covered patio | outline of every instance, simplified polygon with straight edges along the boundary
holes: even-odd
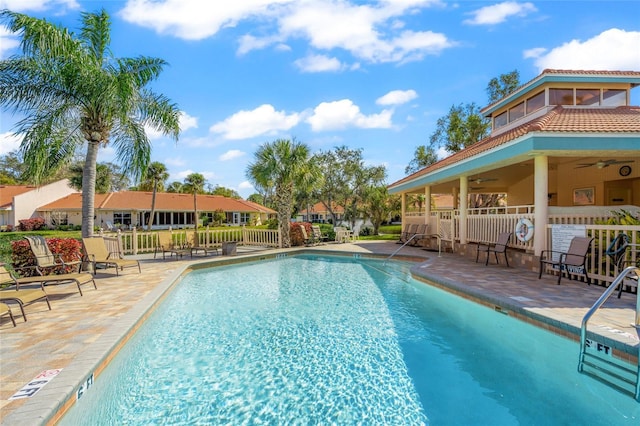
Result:
[[[640,213],[640,108],[629,105],[631,89],[640,84],[640,72],[545,70],[542,74],[499,101],[484,108],[482,112],[492,123],[491,135],[469,147],[390,185],[389,192],[402,195],[402,224],[429,224],[428,234],[436,235],[456,252],[474,257],[477,242],[495,242],[499,232],[512,232],[510,259],[515,266],[537,270],[540,253],[553,247],[554,233],[566,232],[595,237],[592,247],[589,275],[605,285],[613,280],[614,269],[604,253],[618,232],[628,233],[632,244],[640,244],[640,225],[610,220],[623,210],[638,218]],[[432,203],[424,201],[419,209],[411,200],[418,195],[429,201],[434,194],[448,194],[453,197],[454,209],[432,211]],[[476,207],[469,203],[472,194],[503,194],[503,202],[496,206]],[[636,261],[640,255],[633,250],[630,260]],[[435,240],[425,239],[424,245],[436,244]]]

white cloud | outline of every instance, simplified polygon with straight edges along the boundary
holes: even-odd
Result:
[[[219,156],[219,161],[227,161],[242,157],[247,154],[245,152],[238,150],[230,150],[225,153]]]
[[[395,90],[389,92],[376,100],[376,104],[381,105],[396,105],[403,104],[412,100],[418,97],[417,93],[413,90],[408,90],[404,91],[400,90]]]
[[[367,116],[361,113],[360,108],[347,98],[339,101],[321,103],[315,108],[312,115],[306,120],[311,126],[313,131],[317,131],[338,130],[350,127],[363,128],[390,128],[392,125],[391,120],[392,112],[389,110],[384,110],[379,114],[374,114]]]
[[[18,136],[11,132],[0,133],[0,155],[5,155],[18,149],[22,141],[22,137]]]
[[[211,132],[222,134],[225,139],[245,139],[267,134],[271,135],[283,130],[288,130],[298,124],[301,118],[299,113],[293,113],[288,115],[283,111],[276,111],[272,105],[268,104],[264,104],[253,110],[249,111],[242,110],[236,113],[221,122],[214,124],[210,129]]]
[[[234,27],[241,22],[260,23],[252,26],[260,35],[246,34],[239,39],[237,54],[243,55],[253,50],[275,45],[275,49],[290,48],[285,41],[294,38],[306,39],[314,49],[329,51],[336,48],[346,50],[356,57],[372,62],[387,62],[413,60],[428,54],[437,54],[455,44],[443,34],[428,31],[420,32],[402,31],[404,27],[403,17],[415,13],[423,8],[441,4],[441,0],[418,0],[384,1],[372,5],[342,0],[327,0],[320,2],[292,0],[246,0],[234,2],[203,2],[199,0],[129,0],[119,14],[122,19],[154,30],[159,33],[168,34],[181,38],[195,40],[210,37],[226,27]]]
[[[475,25],[492,25],[502,23],[512,16],[524,16],[530,13],[537,11],[536,7],[531,2],[524,3],[520,3],[512,1],[508,1],[488,6],[483,7],[470,13],[475,16],[471,19],[465,20],[464,23]]]
[[[274,7],[291,2],[293,0],[262,0],[218,1],[204,2],[200,0],[129,0],[119,14],[122,19],[154,30],[159,33],[172,35],[183,39],[198,40],[213,36],[224,27],[235,27],[240,21],[251,18],[271,15],[274,11]]]
[[[240,183],[238,187],[240,189],[253,189],[253,185],[248,181],[244,181]]]
[[[183,158],[177,157],[169,157],[171,158],[166,158],[164,161],[167,165],[176,167],[180,167],[185,166],[186,162]]]
[[[574,40],[552,49],[535,60],[535,64],[540,71],[548,68],[553,69],[611,70],[640,70],[640,31],[627,31],[613,28],[605,31],[586,41]]]
[[[190,116],[190,115],[183,111],[180,111],[179,123],[181,131],[183,132],[189,129],[194,128],[198,128],[198,122],[197,124],[198,119],[195,117]]]
[[[41,11],[55,6],[59,11],[61,6],[71,9],[78,9],[80,4],[75,0],[0,0],[0,9],[7,9],[15,12],[34,11]]]
[[[10,56],[8,52],[18,47],[20,43],[19,39],[5,26],[0,26],[0,59],[4,59]]]
[[[295,61],[294,64],[302,71],[311,73],[316,72],[339,71],[344,68],[342,64],[337,58],[323,55],[310,55],[306,57]]]
[[[547,50],[546,48],[534,48],[526,50],[523,53],[523,58],[527,59],[530,58],[537,58],[543,55]]]
[[[190,169],[188,169],[176,173],[171,175],[171,180],[176,181],[182,181],[188,176],[194,173],[197,173],[202,174],[207,181],[214,179],[216,177],[215,173],[207,171],[203,171],[197,172]]]

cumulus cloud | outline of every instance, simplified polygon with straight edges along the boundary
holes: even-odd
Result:
[[[523,58],[527,59],[532,58],[537,58],[543,55],[547,50],[546,48],[532,48],[534,49],[529,49],[524,51],[523,54]]]
[[[80,4],[75,0],[0,0],[0,9],[7,9],[15,12],[34,11],[40,11],[55,7],[60,11],[61,8],[78,9]]]
[[[323,55],[310,55],[306,57],[295,61],[294,63],[301,71],[310,73],[332,71],[340,71],[343,67],[342,63],[336,58]]]
[[[553,69],[615,70],[640,70],[640,54],[638,48],[640,44],[640,31],[627,31],[613,28],[605,31],[585,41],[573,40],[548,51],[542,48],[528,50],[524,53],[529,54],[531,58],[535,58],[535,64],[540,71],[548,68]]]
[[[524,3],[520,3],[512,1],[508,1],[488,6],[483,7],[472,12],[473,18],[464,21],[464,23],[472,25],[493,25],[501,23],[505,21],[512,16],[525,16],[530,13],[537,11],[536,7],[531,2]]]
[[[17,37],[5,26],[0,26],[0,59],[4,59],[9,56],[9,52],[18,47],[19,45],[19,41]]]
[[[215,124],[210,128],[210,132],[222,134],[224,138],[233,140],[250,138],[266,134],[270,135],[275,134],[279,131],[288,130],[298,124],[301,118],[299,113],[288,114],[283,111],[276,111],[272,105],[268,104],[264,104],[253,110],[249,111],[242,110],[236,113],[221,122]]]
[[[171,175],[171,179],[174,180],[182,181],[188,176],[194,173],[198,173],[203,175],[206,181],[211,180],[216,177],[215,173],[208,171],[199,171],[197,172],[190,169],[180,171],[176,173]]]
[[[310,124],[313,131],[319,131],[338,130],[351,127],[372,129],[370,128],[390,128],[392,125],[391,120],[392,112],[388,110],[383,110],[380,114],[364,115],[360,110],[360,108],[347,98],[339,101],[321,103],[314,109],[313,113],[306,121]]]
[[[252,189],[253,187],[253,185],[248,181],[244,181],[240,183],[238,187],[240,188],[238,189]]]
[[[192,117],[187,113],[183,111],[180,111],[179,123],[181,131],[183,132],[189,129],[194,128],[198,128],[197,120],[199,120],[195,117]]]
[[[400,90],[395,90],[389,92],[376,100],[376,104],[381,105],[396,105],[403,104],[412,100],[418,97],[417,93],[413,90],[408,90],[404,91]]]
[[[14,134],[10,132],[0,133],[0,155],[5,155],[18,149],[23,138]]]
[[[443,34],[426,31],[415,32],[403,30],[404,26],[403,17],[435,4],[441,4],[440,0],[419,0],[385,1],[375,4],[364,4],[342,0],[329,0],[318,2],[287,0],[245,0],[237,2],[203,2],[199,0],[129,0],[119,14],[126,21],[152,29],[159,33],[168,34],[185,39],[195,40],[211,37],[226,27],[234,27],[241,22],[260,22],[255,27],[259,35],[245,34],[239,40],[237,54],[243,55],[253,50],[273,46],[277,49],[290,47],[285,43],[290,39],[305,39],[314,49],[327,51],[342,48],[358,58],[372,62],[385,62],[414,60],[429,54],[437,54],[448,48],[456,45]],[[330,67],[324,70],[336,70]]]
[[[238,150],[230,150],[225,153],[219,156],[219,160],[222,161],[227,161],[242,157],[247,154],[245,152]]]

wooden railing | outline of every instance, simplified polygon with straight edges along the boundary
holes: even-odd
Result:
[[[171,234],[174,244],[185,245],[193,243],[194,233],[193,229],[153,231],[140,231],[135,229],[130,232],[119,231],[112,233],[103,233],[105,240],[112,252],[117,252],[127,255],[133,255],[154,252],[157,246],[158,234],[162,232]],[[230,227],[226,229],[216,229],[202,228],[197,231],[197,243],[202,246],[209,247],[221,246],[223,242],[236,241],[239,245],[271,247],[275,248],[280,247],[281,238],[278,230],[253,229],[242,227]]]

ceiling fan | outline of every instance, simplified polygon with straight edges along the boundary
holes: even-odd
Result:
[[[485,182],[497,181],[499,179],[495,178],[469,178],[469,181],[478,185]]]
[[[611,165],[619,164],[632,163],[635,161],[631,160],[618,160],[613,159],[609,160],[600,160],[596,162],[592,163],[579,163],[577,167],[574,168],[583,168],[588,167],[595,166],[600,169],[608,167]]]

